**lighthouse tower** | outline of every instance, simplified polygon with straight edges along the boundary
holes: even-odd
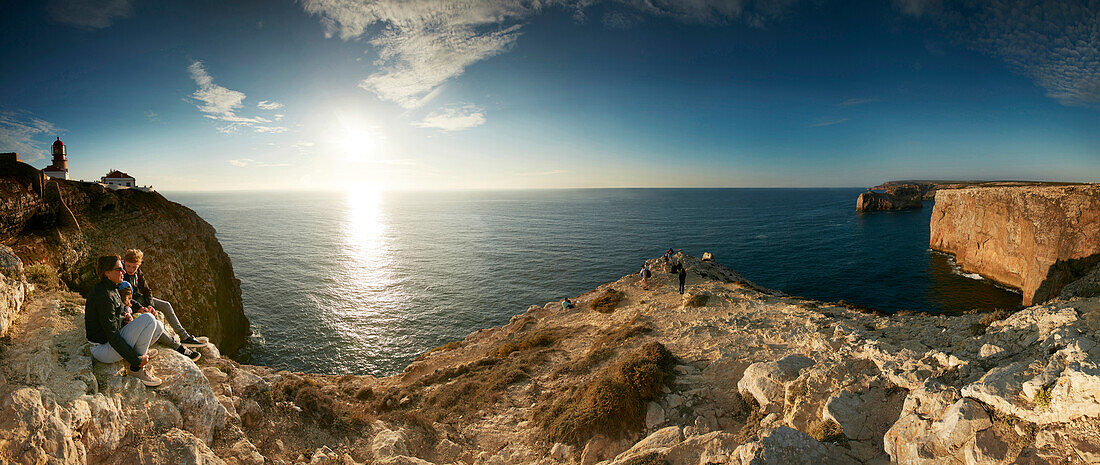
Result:
[[[52,146],[52,164],[43,169],[44,174],[52,178],[63,179],[70,180],[67,165],[67,154],[65,145],[58,137]]]

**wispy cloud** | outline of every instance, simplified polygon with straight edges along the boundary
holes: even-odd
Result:
[[[289,163],[270,163],[257,161],[249,158],[244,158],[242,159],[234,159],[228,160],[228,163],[233,166],[242,168],[247,167],[282,167],[289,166]]]
[[[567,170],[550,170],[552,171],[535,172],[517,173],[518,176],[547,176],[560,174],[564,174],[568,172]]]
[[[837,103],[837,106],[853,106],[865,104],[869,103],[878,102],[879,100],[875,98],[849,98]]]
[[[36,117],[24,111],[0,110],[0,150],[5,152],[12,151],[20,153],[20,158],[26,161],[33,161],[44,158],[47,154],[49,143],[45,141],[39,141],[38,138],[45,135],[48,140],[52,136],[62,131],[52,123]]]
[[[191,77],[199,87],[191,96],[196,103],[196,107],[202,112],[204,117],[228,124],[218,127],[217,131],[227,134],[236,133],[241,127],[247,127],[258,133],[283,133],[288,128],[268,125],[273,121],[262,117],[246,117],[237,115],[236,111],[242,107],[242,102],[247,97],[244,93],[215,84],[201,61],[194,61],[188,68]],[[260,103],[273,103],[265,101]]]
[[[613,3],[626,10],[608,20],[611,27],[625,27],[629,16],[637,13],[674,18],[686,22],[708,22],[740,21],[759,28],[785,14],[803,0],[465,0],[381,0],[368,2],[359,0],[299,0],[306,13],[319,17],[327,36],[348,40],[364,38],[378,50],[377,70],[358,84],[384,100],[393,102],[407,109],[421,107],[430,100],[444,83],[462,74],[470,65],[508,51],[520,36],[525,21],[547,9],[558,8],[574,12],[574,17],[583,18],[585,9],[597,3]]]
[[[1077,2],[1039,2],[1019,0],[960,1],[940,0],[895,0],[895,4],[903,12],[913,16],[930,18],[962,45],[1003,60],[1015,71],[1027,76],[1046,91],[1048,96],[1065,105],[1100,107],[1100,1],[1092,0]]]
[[[133,12],[132,0],[51,0],[47,7],[50,18],[56,21],[86,29],[99,29],[111,26],[116,19],[129,17]]]
[[[484,110],[472,105],[467,105],[460,107],[453,107],[445,108],[432,112],[420,121],[414,124],[419,127],[440,129],[446,131],[455,131],[467,129],[479,126],[486,122]]]
[[[849,121],[850,118],[841,118],[839,119],[823,121],[815,123],[808,125],[810,128],[829,126],[843,123]]]
[[[279,109],[284,107],[284,105],[280,103],[271,101],[264,100],[257,103],[257,108],[264,110],[272,110]]]
[[[150,122],[161,124],[163,122],[157,113],[152,110],[145,110],[144,115]]]

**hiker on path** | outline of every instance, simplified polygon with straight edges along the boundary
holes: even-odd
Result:
[[[643,287],[644,291],[649,289],[649,278],[651,277],[652,273],[647,264],[643,264],[643,268],[639,271],[642,278]]]
[[[182,325],[177,317],[173,307],[170,303],[152,296],[149,285],[140,269],[143,262],[143,251],[136,249],[128,249],[124,254],[122,259],[124,267],[123,279],[134,288],[136,306],[135,311],[140,313],[151,312],[155,309],[163,314],[166,320],[181,338],[181,342],[185,347],[192,348],[205,347],[209,341],[206,337],[197,337],[190,334]]]

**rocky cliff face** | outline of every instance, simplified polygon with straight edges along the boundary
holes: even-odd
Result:
[[[1045,301],[1057,295],[1065,286],[1087,274],[1100,260],[1100,185],[1070,185],[1064,186],[993,187],[946,190],[938,190],[931,222],[930,246],[934,249],[952,254],[963,270],[1021,290],[1024,305]]]
[[[856,204],[856,210],[862,212],[908,210],[921,209],[923,206],[921,189],[915,185],[905,184],[886,188],[884,192],[874,192],[870,191],[859,194]]]
[[[214,229],[191,210],[168,200],[159,194],[130,190],[113,191],[93,183],[52,180],[37,188],[33,178],[17,171],[20,164],[0,168],[0,208],[5,214],[0,220],[0,243],[8,245],[25,264],[47,263],[56,268],[62,280],[72,289],[85,293],[96,281],[94,263],[97,255],[114,253],[119,254],[130,248],[140,248],[146,255],[142,269],[153,285],[153,295],[172,302],[182,323],[193,333],[207,335],[228,352],[235,351],[245,343],[250,332],[248,322],[243,313],[239,281],[235,278],[230,260],[216,239]]]
[[[869,315],[838,305],[786,296],[759,288],[719,265],[681,256],[689,271],[687,295],[677,294],[675,276],[659,271],[646,292],[633,274],[576,297],[577,308],[563,309],[557,301],[531,307],[504,326],[482,330],[422,355],[402,373],[391,377],[310,375],[237,364],[208,349],[197,366],[163,347],[153,359],[152,369],[166,379],[166,386],[154,392],[117,373],[123,366],[92,363],[84,345],[80,296],[61,292],[35,298],[0,348],[0,462],[24,464],[417,464],[672,464],[1079,464],[1100,462],[1100,298],[1072,298],[998,315]],[[606,295],[617,295],[617,304],[607,305]]]

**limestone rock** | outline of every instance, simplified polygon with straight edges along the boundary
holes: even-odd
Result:
[[[182,465],[225,465],[224,461],[218,457],[214,453],[203,441],[186,431],[177,428],[170,430],[164,434],[150,438],[143,443],[135,450],[131,450],[121,456],[113,458],[107,463],[121,465],[161,465],[165,464]]]
[[[670,464],[678,465],[713,464],[727,463],[731,460],[735,460],[734,452],[739,444],[735,435],[722,431],[717,431],[694,436],[669,448],[665,458]]]
[[[734,457],[739,458],[741,465],[806,465],[831,464],[846,465],[859,463],[843,454],[831,451],[812,437],[788,427],[781,426],[764,434],[760,440],[740,445],[734,451]]]
[[[0,272],[12,276],[18,276],[22,274],[24,270],[23,263],[11,248],[5,245],[0,244]]]
[[[214,393],[204,375],[190,359],[172,350],[163,350],[155,358],[155,370],[165,383],[156,390],[174,403],[183,417],[185,429],[206,443],[212,441],[214,432],[224,427],[228,416],[228,412]]]
[[[651,430],[665,423],[665,412],[659,404],[651,401],[647,406],[645,420],[645,424],[647,429]]]
[[[772,411],[782,407],[785,398],[786,384],[796,378],[801,370],[813,365],[813,360],[803,355],[793,354],[774,362],[757,362],[745,369],[744,375],[737,385],[739,392],[752,396],[764,411]]]
[[[406,444],[407,439],[404,432],[391,430],[384,427],[375,434],[372,442],[371,449],[374,455],[377,460],[382,460],[397,456],[404,456],[408,455],[408,450]]]
[[[11,393],[0,406],[0,450],[17,451],[11,458],[18,464],[34,465],[47,463],[54,464],[83,464],[87,459],[84,445],[73,440],[74,433],[68,424],[61,418],[59,409],[48,409],[43,405],[41,392],[33,388],[22,388]]]
[[[1062,288],[1090,271],[1100,260],[1100,203],[1100,185],[1075,186],[990,187],[965,189],[941,190],[937,192],[931,223],[930,245],[932,249],[952,254],[960,267],[966,272],[975,273],[1022,291],[1024,305],[1043,302],[1058,295]]]
[[[921,209],[923,206],[921,189],[914,185],[889,186],[884,192],[867,191],[860,194],[857,199],[856,210],[860,212],[888,211]]]

